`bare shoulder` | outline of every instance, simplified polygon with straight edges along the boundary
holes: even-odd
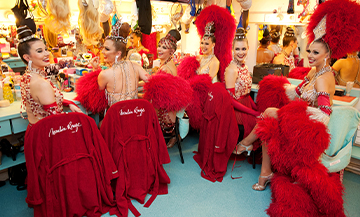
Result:
[[[274,58],[273,63],[276,64],[282,64],[284,60],[284,54],[281,53],[279,54]]]
[[[335,88],[335,79],[333,73],[330,71],[329,71],[324,74],[318,77],[316,80],[315,84],[318,91],[320,91],[331,92],[333,88],[334,90]]]
[[[237,71],[237,66],[233,63],[231,62],[225,70],[225,73],[229,75],[234,75]]]
[[[40,78],[35,78],[37,79],[32,79],[30,84],[30,88],[33,90],[47,90],[52,89],[52,87],[50,83],[44,79]]]

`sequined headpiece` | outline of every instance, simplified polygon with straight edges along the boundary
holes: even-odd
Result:
[[[142,34],[142,33],[139,28],[135,29],[132,31],[137,34]]]
[[[106,39],[111,39],[122,42],[122,43],[127,44],[127,38],[124,38],[124,37],[120,35],[120,31],[121,27],[123,24],[120,19],[115,23],[116,24],[112,26],[111,35],[106,37]]]
[[[246,39],[246,37],[247,31],[243,28],[241,27],[237,29],[241,31],[237,31],[235,34],[235,35],[234,39],[237,40],[242,39]]]
[[[21,31],[16,34],[19,36],[25,32],[32,32],[31,29],[30,29],[25,25],[23,26],[22,26],[18,28],[17,27],[17,31]],[[19,38],[19,43],[25,42],[33,38],[35,38],[35,35],[33,34],[31,35],[30,35],[24,38],[20,39]]]
[[[326,18],[327,16],[325,15],[313,30],[314,36],[315,36],[314,41],[321,39],[326,33]]]
[[[291,28],[289,26],[284,34],[284,36],[288,37],[292,37],[295,36],[294,30]]]
[[[172,49],[176,50],[177,46],[177,41],[175,37],[168,33],[166,36],[159,41],[159,44],[164,44],[167,49]]]
[[[203,37],[206,38],[210,38],[208,37],[214,36],[214,33],[211,33],[211,30],[214,25],[214,22],[212,21],[210,22],[208,22],[205,27],[205,32]]]

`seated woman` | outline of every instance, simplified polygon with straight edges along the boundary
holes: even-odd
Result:
[[[173,29],[174,30],[170,30],[166,36],[160,40],[158,46],[157,51],[158,57],[160,60],[160,66],[157,71],[163,71],[172,75],[177,76],[177,70],[175,64],[173,60],[173,56],[177,48],[177,41],[181,40],[181,36],[179,32],[177,30]]]
[[[297,66],[295,66],[295,61],[293,53],[294,50],[297,49],[297,39],[295,36],[294,30],[290,27],[287,27],[286,31],[284,35],[283,42],[283,48],[280,54],[279,54],[274,58],[273,63],[275,64],[279,64],[286,65],[290,67],[289,71],[290,71]]]
[[[348,82],[354,82],[354,86],[353,87],[359,88],[360,86],[360,80],[359,76],[360,66],[360,60],[358,54],[358,52],[348,53],[346,59],[340,59],[335,62],[333,66],[332,66],[335,71],[335,77],[337,84],[344,86],[346,86],[347,81]]]
[[[141,44],[142,38],[142,32],[141,32],[139,27],[138,26],[135,30],[130,33],[129,41],[131,45],[131,49],[128,52],[126,59],[129,60],[131,54],[136,53],[144,52],[147,53],[150,51]]]
[[[125,59],[127,39],[130,29],[129,23],[122,23],[119,19],[112,28],[111,35],[106,38],[102,52],[104,56],[104,61],[109,63],[111,67],[100,72],[98,76],[98,83],[100,91],[105,89],[105,94],[109,107],[117,102],[132,99],[136,99],[138,96],[138,83],[140,78],[146,82],[148,79],[148,73],[138,64]],[[97,56],[92,62],[94,70],[99,70],[99,59]]]
[[[296,87],[296,95],[307,102],[310,107],[315,107],[310,110],[317,119],[327,125],[332,110],[331,107],[333,98],[335,91],[335,81],[332,69],[329,65],[330,60],[330,48],[323,40],[318,38],[310,46],[308,55],[310,66],[313,67],[305,78],[303,82]],[[261,171],[258,182],[252,186],[253,189],[259,191],[265,190],[266,186],[270,181],[273,176],[270,159],[267,150],[267,145],[262,145],[262,152],[263,154]],[[247,137],[242,140],[238,146],[239,153],[246,151],[252,150],[252,143],[258,138],[255,132],[256,126]],[[277,119],[277,108],[267,108],[263,114],[264,117],[271,117]]]
[[[218,82],[219,81],[217,75],[217,74],[219,70],[220,63],[216,56],[215,57],[214,51],[216,40],[215,35],[214,37],[215,29],[213,21],[206,24],[204,36],[202,37],[200,46],[202,53],[202,55],[198,56],[197,59],[200,63],[200,66],[197,71],[197,74],[207,74],[211,77],[212,81],[212,83]]]
[[[260,45],[257,50],[256,64],[271,63],[273,59],[275,54],[274,53],[272,50],[268,49],[269,44],[270,46],[271,37],[267,29],[265,29],[264,32],[263,37],[260,41]]]
[[[22,99],[21,109],[25,109],[27,113],[30,127],[41,119],[50,115],[57,114],[63,112],[63,106],[69,106],[70,110],[74,112],[82,112],[73,102],[64,99],[62,93],[47,79],[47,75],[43,68],[49,65],[49,53],[43,41],[35,37],[27,26],[21,26],[17,29],[18,39],[19,37],[18,52],[20,57],[24,63],[28,65],[28,66],[21,80],[20,84]],[[22,115],[22,110],[20,112]]]
[[[233,43],[233,48],[234,58],[226,69],[225,72],[225,82],[226,88],[232,97],[232,103],[234,107],[237,123],[239,125],[244,125],[244,138],[251,132],[254,127],[256,123],[256,117],[260,115],[260,112],[258,112],[255,104],[250,96],[251,87],[252,83],[252,78],[245,63],[245,60],[248,53],[249,48],[248,43],[246,36],[246,29],[240,28],[236,30],[235,37]],[[233,153],[237,154],[236,151]]]
[[[267,48],[273,51],[275,56],[279,54],[280,53],[281,53],[282,48],[279,46],[280,34],[276,29],[272,29],[270,32],[271,39],[270,44]]]

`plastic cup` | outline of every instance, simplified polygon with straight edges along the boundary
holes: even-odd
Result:
[[[346,96],[350,96],[351,90],[354,84],[354,82],[347,82],[346,85]]]

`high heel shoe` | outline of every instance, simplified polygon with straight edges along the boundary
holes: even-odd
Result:
[[[270,175],[266,176],[259,176],[259,179],[257,183],[252,186],[252,189],[257,191],[261,191],[265,190],[267,185],[270,183],[272,178],[274,174],[272,172]],[[266,180],[264,184],[265,185],[260,185],[259,182],[260,182],[260,178],[265,178]]]
[[[247,156],[250,156],[250,154],[253,149],[253,145],[246,146],[242,144],[241,143],[238,143],[238,144],[233,152],[233,154],[238,155],[239,155],[246,151],[247,152]],[[239,144],[240,144],[240,146],[244,147],[245,149],[240,152],[238,152],[238,148]]]

